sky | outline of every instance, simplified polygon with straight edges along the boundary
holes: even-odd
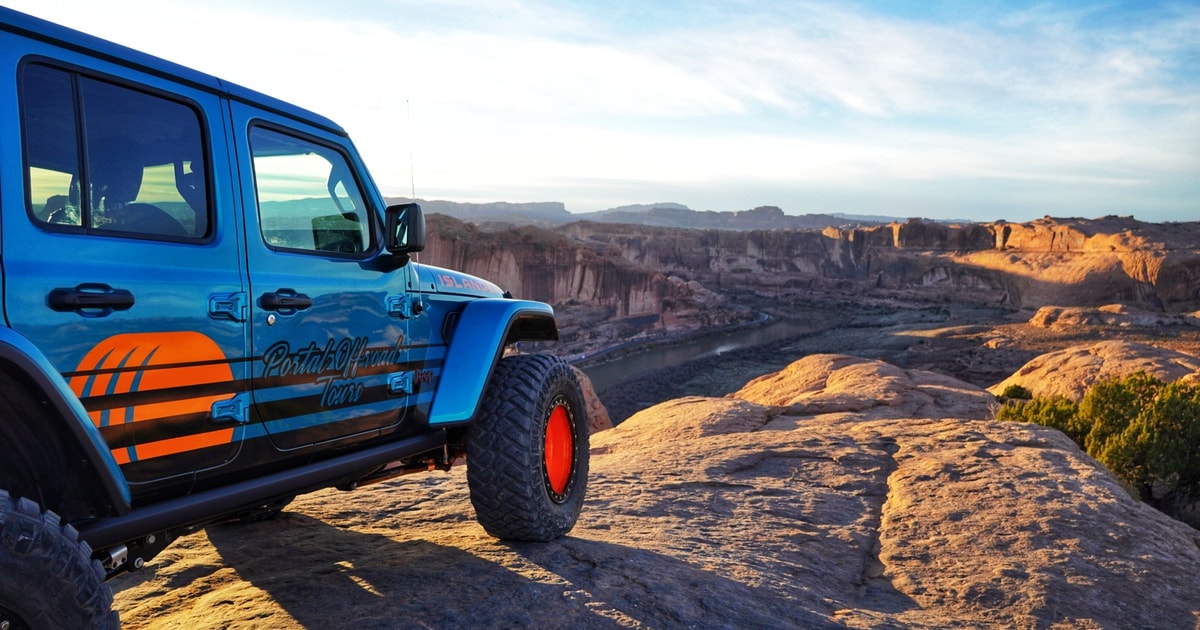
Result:
[[[981,220],[1122,215],[1155,222],[1200,220],[1200,2],[1110,1],[1083,2],[966,0],[827,2],[764,1],[584,0],[320,0],[7,0],[4,5],[168,59],[319,112],[346,127],[384,194],[468,202],[562,201],[570,212],[588,212],[631,204],[674,202],[699,210],[735,211],[773,204],[789,214],[832,213]]]

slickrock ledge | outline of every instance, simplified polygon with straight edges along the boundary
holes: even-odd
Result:
[[[1146,344],[1115,340],[1109,340],[1087,345],[1078,345],[1041,355],[1027,362],[1014,375],[987,389],[999,397],[1010,385],[1019,385],[1030,391],[1034,396],[1050,398],[1060,396],[1076,401],[1081,400],[1089,388],[1096,383],[1107,379],[1122,378],[1141,371],[1167,382],[1183,379],[1194,380],[1200,371],[1200,359],[1192,355]]]
[[[563,628],[935,627],[1194,628],[1200,623],[1200,533],[1130,498],[1112,477],[1056,430],[990,420],[990,394],[947,377],[839,355],[810,356],[725,398],[687,398],[660,404],[594,436],[591,492],[580,523],[568,538],[549,544],[506,544],[490,539],[473,520],[463,473],[410,477],[350,493],[322,492],[300,498],[276,523],[216,527],[181,539],[163,554],[173,562],[117,581],[116,601],[126,627],[319,627],[400,628],[468,626]]]

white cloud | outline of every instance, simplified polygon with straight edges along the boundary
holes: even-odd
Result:
[[[694,196],[680,201],[710,207],[705,198],[737,199],[745,207],[773,203],[788,190],[840,187],[848,192],[830,199],[861,200],[854,187],[914,196],[926,184],[962,191],[962,181],[1004,181],[988,194],[1010,195],[1025,181],[1118,190],[1148,188],[1196,191],[1200,158],[1200,81],[1191,62],[1200,51],[1200,9],[1193,7],[1127,28],[1098,29],[1088,26],[1096,11],[1057,11],[1045,6],[1022,13],[945,22],[885,17],[848,4],[784,4],[767,13],[746,13],[748,5],[699,4],[686,19],[647,25],[611,21],[622,11],[527,0],[457,0],[432,6],[416,1],[352,2],[338,5],[124,0],[45,3],[21,0],[10,4],[183,63],[326,114],[347,127],[386,193],[408,193],[411,154],[418,195],[483,199],[562,200],[574,211],[647,200],[648,191]]]

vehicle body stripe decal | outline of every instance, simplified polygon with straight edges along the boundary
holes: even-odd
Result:
[[[69,375],[69,385],[89,410],[89,415],[98,428],[110,427],[115,423],[130,425],[143,422],[209,414],[213,403],[227,396],[233,377],[232,370],[221,349],[211,338],[194,331],[120,334],[108,338],[96,345],[80,362],[77,371]],[[119,465],[233,442],[234,427],[222,427],[145,443],[137,439],[138,432],[133,433],[135,443],[114,448],[112,452]],[[96,407],[97,396],[102,405],[116,403],[121,407]]]

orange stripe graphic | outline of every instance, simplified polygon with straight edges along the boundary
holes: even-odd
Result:
[[[91,349],[80,362],[78,371],[117,370],[121,372],[75,376],[68,381],[71,389],[82,398],[137,392],[145,392],[199,385],[229,382],[234,377],[221,349],[210,337],[194,331],[120,334],[107,338]],[[213,403],[228,396],[218,394],[177,399],[134,406],[89,411],[89,415],[96,427],[162,419],[180,415],[209,412]],[[231,442],[234,435],[233,427],[138,445],[133,449],[123,447],[112,450],[118,464],[158,457]]]
[[[137,456],[140,461],[218,445],[227,444],[232,440],[234,429],[228,428],[206,433],[164,440],[137,446]]]

